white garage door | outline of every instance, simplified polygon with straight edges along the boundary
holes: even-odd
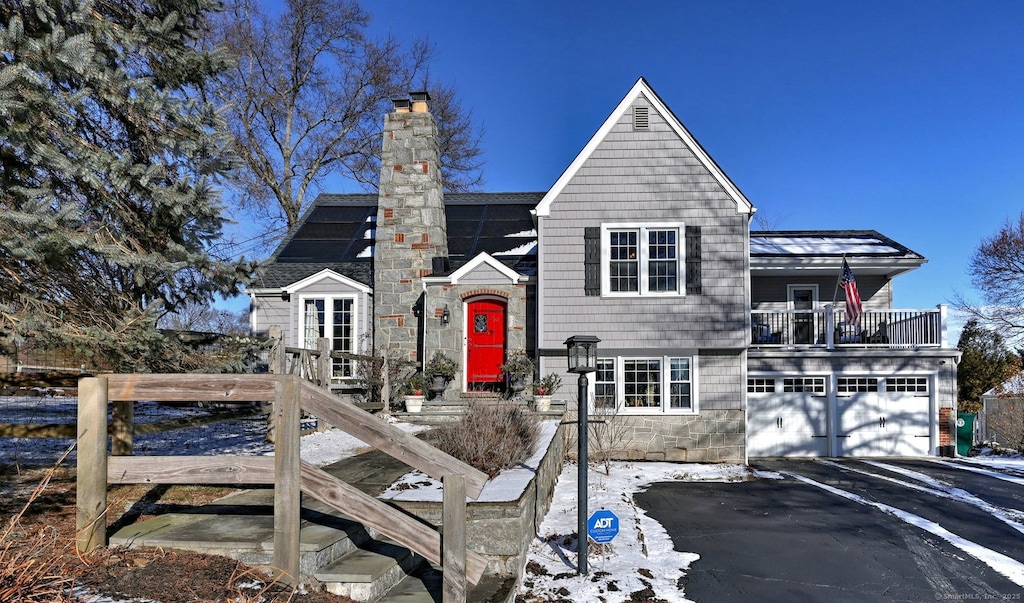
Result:
[[[838,377],[837,382],[836,411],[836,455],[841,456],[922,456],[930,453],[930,396],[927,377]]]
[[[752,457],[809,456],[828,456],[827,411],[827,398],[824,377],[795,377],[791,378],[752,378],[748,384],[747,454]]]

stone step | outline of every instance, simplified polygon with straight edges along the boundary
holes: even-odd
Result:
[[[235,495],[203,508],[203,513],[170,513],[123,527],[110,537],[110,546],[140,547],[149,546],[186,550],[229,557],[250,565],[271,565],[273,561],[273,490],[263,489]],[[370,542],[374,535],[359,523],[339,515],[317,500],[304,501],[302,520],[300,524],[300,574],[310,576],[318,569]]]
[[[426,564],[425,560],[404,547],[388,541],[372,541],[361,548],[353,551],[314,572],[314,576],[328,592],[348,597],[358,602],[374,602],[400,582]]]
[[[422,571],[411,574],[381,598],[378,603],[438,603],[442,602],[443,577],[442,572],[431,564],[426,564]],[[468,584],[466,600],[475,603],[514,603],[516,582],[514,578],[503,578],[495,576],[484,576],[479,584],[475,585]]]

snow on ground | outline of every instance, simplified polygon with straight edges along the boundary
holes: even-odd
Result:
[[[589,576],[577,576],[577,465],[568,462],[559,477],[550,508],[529,551],[528,567],[520,593],[526,601],[628,599],[632,593],[644,592],[669,602],[687,602],[680,583],[690,565],[700,557],[696,552],[676,552],[666,531],[633,502],[633,495],[660,481],[734,481],[782,478],[780,474],[756,472],[743,465],[717,465],[614,462],[607,475],[596,466],[589,471],[588,512],[607,508],[619,517],[620,533],[607,545],[590,544]],[[265,441],[266,417],[253,416],[135,437],[136,454],[156,455],[273,454],[273,446]],[[69,438],[0,438],[0,464],[17,463],[26,466],[50,466],[73,441]],[[308,434],[302,438],[301,456],[305,461],[322,466],[362,452],[367,444],[337,429]],[[42,402],[39,398],[0,398],[0,422],[60,423],[59,416],[73,416],[75,399]],[[881,509],[944,538],[969,553],[983,559],[1019,583],[1024,579],[1024,566],[962,540],[923,519],[890,507]],[[536,453],[519,467],[505,473],[485,490],[486,500],[509,500],[517,497],[541,460]],[[414,471],[399,481],[407,485],[392,489],[385,497],[440,500],[440,485]],[[137,403],[135,414],[137,422],[199,417],[212,411],[194,407],[173,407],[151,403]],[[1024,457],[987,455],[958,459],[976,466],[976,470],[1010,471],[1024,477]],[[978,504],[969,494],[942,488],[916,475],[907,475],[931,489]],[[395,426],[413,433],[423,427],[389,419]],[[542,427],[543,438],[554,437],[554,423]],[[844,492],[835,492],[844,497],[857,496]],[[1020,517],[1002,517],[1012,522]],[[73,454],[65,463],[74,464]]]
[[[578,601],[631,600],[631,593],[644,593],[672,603],[687,601],[681,586],[681,579],[690,565],[700,557],[696,553],[676,551],[665,529],[634,503],[633,495],[646,490],[653,483],[671,481],[711,481],[728,482],[782,477],[773,473],[755,472],[742,465],[687,465],[651,462],[637,463],[613,462],[607,475],[596,468],[588,470],[588,515],[602,508],[612,511],[619,518],[619,532],[609,544],[590,543],[588,558],[589,576],[579,576],[577,570],[577,516],[578,465],[566,463],[555,489],[552,504],[529,551],[527,571],[520,589],[525,601],[533,602],[568,599]]]

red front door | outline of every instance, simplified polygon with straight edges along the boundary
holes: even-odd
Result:
[[[493,389],[495,385],[504,382],[499,368],[504,361],[505,341],[505,317],[506,305],[503,301],[488,299],[468,302],[467,321],[467,375],[468,389]]]

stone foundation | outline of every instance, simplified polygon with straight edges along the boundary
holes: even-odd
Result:
[[[603,417],[591,414],[591,420],[605,420],[604,424],[592,423],[588,441],[588,449],[591,461],[606,454],[617,460],[634,460],[680,462],[720,462],[745,463],[745,418],[742,410],[705,410],[696,415],[618,415]],[[576,430],[571,427],[568,448],[572,453],[576,450],[575,437]]]

